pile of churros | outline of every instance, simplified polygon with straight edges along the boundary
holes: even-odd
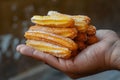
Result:
[[[95,36],[96,32],[96,30],[95,26],[91,25],[90,22],[90,18],[86,16],[80,15],[69,15],[60,13],[56,11],[49,11],[47,15],[45,16],[36,15],[31,18],[31,21],[36,24],[35,25],[30,27],[28,31],[25,32],[25,35],[24,35],[27,40],[26,41],[26,45],[33,47],[33,48],[45,53],[47,53],[57,57],[67,59],[72,57],[78,54],[78,52],[82,51],[83,49],[87,48],[87,46],[91,45],[97,42],[98,42],[98,38]]]

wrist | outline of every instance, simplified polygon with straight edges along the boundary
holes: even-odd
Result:
[[[120,70],[120,39],[119,39],[113,44],[112,48],[113,46],[113,49],[111,53],[111,57],[110,62],[113,69],[115,69]]]

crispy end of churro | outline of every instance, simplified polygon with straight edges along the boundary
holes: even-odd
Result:
[[[59,35],[65,37],[73,39],[74,38],[77,36],[77,32],[76,28],[61,28],[51,27],[47,27],[36,25],[35,26],[31,26],[29,29],[29,30],[36,31],[42,31],[51,33]]]
[[[98,42],[99,41],[97,37],[94,35],[90,36],[88,36],[87,43],[88,44],[90,45]]]
[[[90,35],[95,35],[96,33],[96,27],[92,25],[90,25],[87,30],[87,34]]]
[[[88,28],[88,24],[87,24],[84,22],[79,23],[81,22],[77,23],[76,22],[76,27],[79,32],[86,32]]]
[[[78,43],[78,48],[80,51],[86,48],[88,46],[84,43],[86,42],[79,41],[76,41],[77,45]]]
[[[83,16],[79,15],[77,16],[72,16],[72,17],[75,21],[75,25],[78,30],[78,31],[82,32],[86,32],[88,28],[88,26],[90,22],[90,18],[86,16]]]
[[[47,42],[61,46],[68,48],[71,50],[77,50],[77,44],[72,40],[68,38],[67,38],[54,34],[41,31],[27,31],[25,34],[25,38],[27,39],[34,40],[38,40],[42,41],[40,40]]]
[[[73,27],[74,25],[74,20],[72,18],[65,16],[67,17],[63,16],[33,16],[31,19],[32,22],[38,24],[42,26],[56,27]]]
[[[26,45],[33,47],[35,49],[39,50],[39,51],[47,53],[55,56],[58,57],[66,59],[66,58],[70,58],[71,54],[71,51],[67,48],[56,45],[42,41],[28,40],[26,41]]]
[[[87,34],[86,33],[82,33],[78,32],[78,34],[76,38],[75,37],[75,41],[84,41],[82,42],[87,41]]]

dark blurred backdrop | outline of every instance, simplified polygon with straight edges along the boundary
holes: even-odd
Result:
[[[24,33],[32,23],[31,24],[30,18],[34,15],[38,14],[39,15],[46,15],[49,10],[54,10],[58,11],[62,13],[71,14],[78,14],[85,15],[89,16],[92,20],[92,24],[94,24],[97,28],[98,29],[111,29],[115,31],[119,34],[120,34],[120,0],[1,0],[0,3],[0,80],[8,80],[12,77],[22,74],[22,73],[30,70],[35,67],[39,65],[40,66],[44,65],[44,64],[34,59],[24,56],[20,55],[17,51],[16,53],[16,45],[20,44],[21,43],[25,43],[25,40],[23,36]],[[52,78],[55,75],[52,75],[51,74],[51,79],[49,77],[49,80],[63,80],[62,78],[57,79],[61,75],[64,75],[61,77],[67,77],[60,72],[54,71],[59,74],[55,76],[59,76],[55,78]],[[40,79],[33,79],[36,80],[48,80],[48,78],[44,78],[46,79],[38,78]],[[44,73],[45,74],[49,75],[48,72]],[[118,79],[120,80],[120,78],[119,76],[116,80]],[[86,77],[84,80],[88,80]],[[102,78],[100,79],[99,77],[99,80],[103,80]],[[91,80],[95,80],[93,79],[91,78]],[[17,79],[16,77],[14,80]],[[10,79],[12,80],[14,78]],[[67,80],[67,78],[64,79]],[[106,73],[109,74],[111,73]]]

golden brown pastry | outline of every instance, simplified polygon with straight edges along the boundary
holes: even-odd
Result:
[[[68,15],[60,13],[56,11],[49,11],[48,14],[50,16],[61,16],[59,17],[64,16],[66,16],[72,18],[75,22],[75,24],[74,24],[78,30],[78,31],[83,32],[85,32],[88,28],[90,22],[90,18],[86,16],[80,15]]]
[[[65,37],[73,39],[74,38],[77,36],[77,29],[75,28],[61,28],[51,27],[47,27],[36,25],[35,26],[31,26],[29,29],[29,30],[36,31],[42,31],[51,33],[59,35]]]
[[[95,35],[96,33],[96,27],[92,25],[90,25],[87,30],[87,35]]]
[[[74,41],[78,44],[78,48],[80,51],[86,48],[88,46],[84,43],[86,42],[80,41]]]
[[[77,44],[72,40],[68,38],[65,38],[65,37],[50,33],[42,31],[29,31],[25,32],[25,38],[29,40],[33,40],[44,41],[49,43],[54,44],[68,48],[71,50],[77,50]]]
[[[87,44],[91,45],[92,44],[97,43],[99,41],[97,37],[94,35],[90,36],[88,36]]]
[[[68,49],[68,48],[56,45],[46,42],[42,41],[32,40],[27,40],[26,43],[26,45],[33,47],[38,50],[42,52],[43,52],[56,56],[56,57],[65,58],[65,59],[70,58],[71,54],[71,50]]]
[[[26,45],[33,47],[33,48],[38,50],[52,55],[58,57],[66,59],[76,56],[78,53],[78,51],[82,51],[83,50],[88,46],[97,42],[98,42],[98,38],[95,36],[96,32],[96,28],[92,25],[90,23],[90,18],[86,16],[80,15],[70,15],[64,14],[54,11],[49,11],[47,16],[33,16],[31,19],[32,22],[36,24],[35,25],[30,27],[29,30],[25,32],[25,35],[24,35],[27,40],[26,43]]]
[[[76,36],[75,41],[83,41],[83,42],[87,41],[87,34],[85,33],[78,32],[77,37]]]
[[[88,28],[90,22],[90,18],[86,16],[78,15],[76,16],[71,16],[71,18],[75,20],[75,25],[78,31],[82,32],[86,32]]]
[[[73,19],[66,16],[33,16],[31,19],[32,22],[36,24],[38,24],[42,26],[56,27],[74,27],[74,20]]]

